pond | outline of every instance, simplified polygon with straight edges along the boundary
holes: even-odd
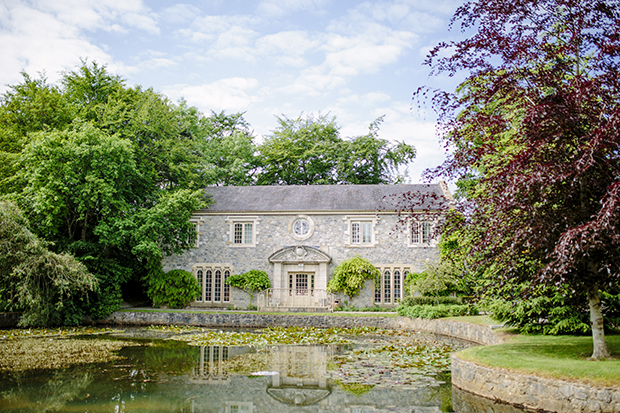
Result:
[[[364,413],[375,412],[431,412],[452,411],[452,389],[450,383],[450,354],[468,346],[466,342],[424,334],[366,328],[348,329],[272,328],[257,330],[216,330],[173,327],[119,329],[95,329],[0,331],[0,409],[4,412],[151,412],[218,412],[225,413],[330,412]],[[519,412],[509,406],[494,405],[484,401],[467,399],[468,395],[458,395],[462,411]]]

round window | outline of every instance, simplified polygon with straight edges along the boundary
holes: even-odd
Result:
[[[308,235],[310,231],[310,225],[308,221],[305,219],[302,218],[295,220],[293,224],[293,230],[294,234],[300,237],[304,237]]]

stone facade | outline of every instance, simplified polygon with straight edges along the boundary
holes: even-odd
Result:
[[[165,257],[163,264],[164,270],[182,269],[193,273],[201,279],[220,270],[220,276],[244,273],[250,270],[261,270],[268,273],[274,289],[299,288],[300,281],[310,289],[325,290],[335,267],[345,260],[358,255],[367,259],[377,267],[387,279],[382,279],[375,298],[375,283],[369,283],[353,304],[359,307],[368,307],[376,304],[389,307],[397,304],[403,293],[403,283],[406,273],[423,270],[425,262],[438,259],[437,240],[418,233],[418,239],[412,239],[412,222],[419,215],[421,229],[422,221],[430,228],[438,223],[441,215],[429,213],[428,209],[411,213],[412,218],[406,222],[394,212],[380,208],[381,197],[375,202],[355,200],[380,188],[381,193],[414,191],[419,185],[394,186],[364,185],[352,185],[339,195],[351,197],[349,204],[338,201],[324,202],[315,200],[321,189],[329,192],[332,198],[338,195],[337,187],[286,187],[287,196],[274,202],[272,210],[266,210],[270,204],[263,198],[281,196],[282,187],[273,187],[274,194],[270,194],[271,187],[226,187],[207,189],[214,192],[215,206],[195,213],[192,220],[197,226],[198,238],[195,248],[181,255]],[[236,292],[231,292],[230,300],[215,300],[213,296],[206,294],[193,305],[246,309],[249,302]],[[447,189],[439,185],[421,187],[430,188],[436,198],[448,199]],[[262,191],[260,199],[252,199],[254,188]],[[301,204],[298,199],[307,196],[309,201]],[[350,298],[340,296],[341,302]],[[239,198],[246,199],[247,203],[240,202]],[[309,189],[315,191],[308,196]],[[371,211],[369,205],[376,205]]]

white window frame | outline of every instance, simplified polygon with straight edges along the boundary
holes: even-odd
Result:
[[[433,247],[437,245],[437,240],[435,236],[435,229],[436,225],[434,220],[429,219],[411,219],[407,227],[407,233],[408,243],[410,247]]]
[[[375,247],[377,243],[376,226],[379,220],[377,216],[371,216],[365,215],[363,216],[345,216],[344,219],[346,221],[347,229],[346,233],[347,239],[346,245],[349,247],[361,248],[368,247]]]
[[[226,283],[226,279],[233,274],[233,268],[231,264],[213,263],[202,263],[193,265],[192,270],[194,277],[198,280],[201,291],[200,295],[194,300],[194,304],[227,304],[231,303],[231,290],[230,285]],[[216,297],[217,290],[216,277],[218,270],[220,275],[219,284],[219,297]]]
[[[203,240],[202,238],[203,234],[202,230],[204,225],[204,220],[200,217],[191,217],[190,219],[190,223],[192,223],[195,227],[196,234],[196,238],[194,246],[195,248],[199,248],[201,243]]]
[[[311,238],[314,233],[315,229],[315,225],[313,220],[310,216],[304,215],[296,215],[293,219],[289,221],[288,231],[291,237],[296,240],[301,241]],[[309,226],[308,231],[305,235],[300,235],[296,234],[294,228],[294,224],[299,220],[305,220]]]
[[[229,226],[227,243],[230,247],[239,248],[256,247],[257,243],[258,230],[258,226],[260,219],[256,216],[236,216],[234,217],[227,217],[226,222]],[[239,229],[241,229],[241,237],[237,238]],[[248,228],[251,228],[251,233],[248,237]],[[238,238],[242,242],[237,242]]]
[[[378,283],[375,283],[375,289],[373,297],[373,304],[380,306],[397,306],[404,296],[404,288],[406,275],[412,272],[412,265],[396,264],[390,264],[388,265],[377,265],[376,268],[380,271],[381,275]],[[396,276],[396,275],[398,275],[398,281]]]

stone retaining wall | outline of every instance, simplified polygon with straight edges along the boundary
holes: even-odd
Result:
[[[131,325],[184,325],[214,327],[261,327],[274,326],[291,327],[295,326],[314,327],[358,327],[369,326],[388,329],[398,329],[431,333],[447,336],[482,344],[498,344],[503,341],[489,328],[490,327],[446,320],[435,320],[413,319],[406,317],[400,317],[371,316],[367,317],[336,315],[304,315],[241,313],[166,312],[144,311],[119,311],[98,322],[104,324]]]
[[[515,405],[519,405],[532,410],[567,413],[578,412],[607,413],[620,413],[620,388],[591,387],[587,385],[555,379],[549,379],[511,372],[501,369],[494,369],[461,359],[457,354],[452,356],[452,385],[458,388],[477,395]]]

